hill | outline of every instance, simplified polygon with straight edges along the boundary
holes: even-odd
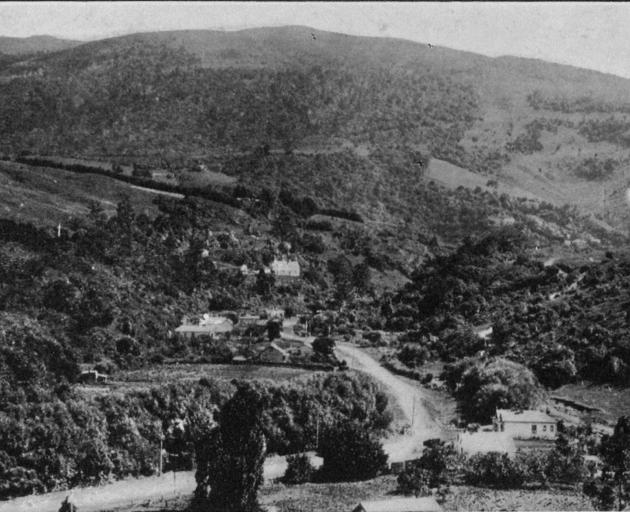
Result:
[[[22,38],[12,37],[0,37],[0,54],[11,55],[21,55],[38,53],[43,52],[51,52],[66,49],[81,44],[81,42],[53,37],[44,35],[40,35]]]
[[[189,169],[201,165],[245,186],[287,187],[305,193],[330,207],[357,210],[369,221],[400,226],[407,216],[414,230],[461,241],[451,230],[431,227],[416,191],[425,190],[435,181],[449,188],[492,189],[518,203],[524,198],[561,208],[567,203],[577,207],[577,215],[596,215],[588,223],[608,233],[611,226],[625,232],[625,168],[627,160],[621,113],[630,99],[630,81],[614,76],[532,60],[503,57],[498,59],[396,39],[358,37],[312,30],[306,27],[278,27],[231,32],[189,31],[136,34],[82,44],[69,49],[9,62],[0,67],[0,150],[9,156],[23,152],[141,164],[155,168],[168,168],[180,183],[190,179]],[[492,223],[499,212],[485,212],[486,223]],[[581,226],[569,237],[574,240],[584,234]],[[588,236],[602,238],[587,228]]]

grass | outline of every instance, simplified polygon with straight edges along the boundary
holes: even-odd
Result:
[[[31,222],[37,225],[49,225],[56,226],[59,222],[63,226],[72,217],[82,216],[86,214],[91,201],[100,202],[104,210],[109,214],[113,214],[119,201],[128,195],[138,213],[145,211],[152,216],[157,210],[153,204],[154,194],[133,189],[128,185],[103,176],[74,173],[57,169],[32,167],[8,162],[0,162],[0,216],[18,221]]]
[[[270,379],[275,381],[289,379],[313,373],[309,370],[299,368],[268,366],[217,364],[174,364],[151,367],[147,369],[135,370],[121,373],[115,376],[115,380],[112,384],[128,382],[133,383],[144,383],[151,384],[157,382],[163,383],[167,382],[188,381],[198,380],[203,377],[227,380],[238,379]]]

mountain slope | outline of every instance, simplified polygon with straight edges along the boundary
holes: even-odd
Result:
[[[47,55],[8,64],[0,70],[0,150],[10,154],[21,151],[149,162],[156,166],[165,158],[180,170],[199,161],[233,173],[236,178],[248,180],[253,169],[233,162],[265,143],[274,151],[294,151],[312,168],[327,155],[348,151],[361,161],[360,193],[347,189],[344,200],[356,209],[368,201],[385,212],[383,218],[400,218],[398,207],[414,212],[414,202],[390,203],[389,198],[399,197],[411,182],[428,183],[422,171],[432,156],[496,181],[499,187],[561,207],[569,202],[585,213],[598,214],[599,221],[622,228],[628,216],[624,198],[630,161],[624,116],[630,100],[630,81],[610,75],[540,61],[507,57],[493,58],[396,39],[357,37],[318,31],[304,27],[279,27],[230,32],[188,31],[137,34],[92,42]],[[334,166],[312,191],[325,198],[346,169]],[[283,180],[299,188],[299,169],[284,161]],[[384,181],[398,183],[379,199],[376,192]]]

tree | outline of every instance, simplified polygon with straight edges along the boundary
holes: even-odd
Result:
[[[225,512],[248,512],[258,510],[257,493],[263,479],[263,465],[266,453],[266,443],[262,423],[262,413],[265,406],[265,398],[251,383],[235,382],[238,391],[222,407],[219,416],[219,426],[213,429],[209,434],[198,439],[195,444],[198,468],[196,474],[197,485],[194,502],[196,507]]]
[[[319,451],[324,460],[320,472],[321,478],[327,481],[353,481],[370,479],[375,477],[386,469],[387,457],[379,440],[361,423],[354,421],[345,421],[326,430],[320,444]]]
[[[426,440],[422,457],[398,475],[398,490],[404,494],[412,494],[416,496],[430,495],[430,488],[442,488],[446,493],[460,465],[462,459],[451,446],[438,439]]]
[[[360,292],[364,293],[368,291],[370,287],[371,281],[371,271],[369,266],[365,261],[356,265],[353,269],[352,279],[354,287]]]
[[[501,358],[497,358],[487,361],[480,361],[472,362],[463,372],[457,386],[456,395],[462,406],[462,411],[467,419],[472,421],[487,422],[494,414],[497,408],[519,408],[526,409],[536,405],[540,400],[542,393],[537,380],[531,371],[523,365]]]
[[[520,488],[525,482],[527,478],[527,470],[520,460],[512,459],[505,453],[493,452],[483,454],[479,453],[474,455],[469,459],[465,468],[465,479],[469,484],[478,485],[490,486],[503,489],[509,489]]]
[[[70,501],[70,497],[66,496],[65,500],[62,503],[60,508],[58,512],[77,512],[77,508],[75,504]]]
[[[595,506],[603,510],[609,510],[613,508],[616,500],[618,510],[622,510],[630,499],[630,417],[622,416],[618,420],[612,435],[603,436],[600,449],[602,459],[605,464],[601,476],[598,480],[592,480],[584,484],[584,492],[591,497]]]
[[[287,456],[287,468],[283,478],[284,483],[289,484],[300,484],[308,482],[312,480],[315,470],[307,454],[299,454],[295,455]]]
[[[271,294],[273,287],[275,283],[275,275],[271,272],[267,273],[261,268],[257,274],[256,283],[256,290],[258,294],[268,298]]]
[[[312,343],[312,347],[315,353],[325,358],[329,358],[334,356],[334,349],[336,344],[333,338],[327,337],[317,337]]]

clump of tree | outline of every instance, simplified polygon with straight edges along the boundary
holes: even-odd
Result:
[[[497,408],[508,409],[527,409],[535,407],[541,400],[543,396],[543,391],[538,381],[531,370],[520,364],[503,358],[496,358],[488,360],[466,359],[446,366],[443,377],[461,404],[462,413],[466,419],[484,423],[490,421]]]
[[[436,488],[439,495],[447,492],[457,476],[461,472],[464,458],[456,452],[451,444],[437,439],[424,441],[424,448],[422,456],[414,463],[410,464],[397,476],[398,491],[403,494],[419,496],[425,496],[431,494],[431,489]]]
[[[630,500],[630,417],[622,416],[618,420],[612,435],[605,435],[601,440],[600,453],[604,466],[600,477],[591,479],[584,483],[583,492],[590,497],[594,506],[599,510],[623,510]]]
[[[300,453],[302,454],[291,455],[287,457],[287,468],[283,477],[283,482],[287,484],[300,484],[312,481],[316,470],[312,464],[310,458],[306,453]]]
[[[327,428],[322,437],[318,451],[323,458],[323,464],[318,474],[321,480],[335,482],[364,480],[376,477],[387,469],[387,456],[383,450],[380,440],[359,421],[346,421]]]

